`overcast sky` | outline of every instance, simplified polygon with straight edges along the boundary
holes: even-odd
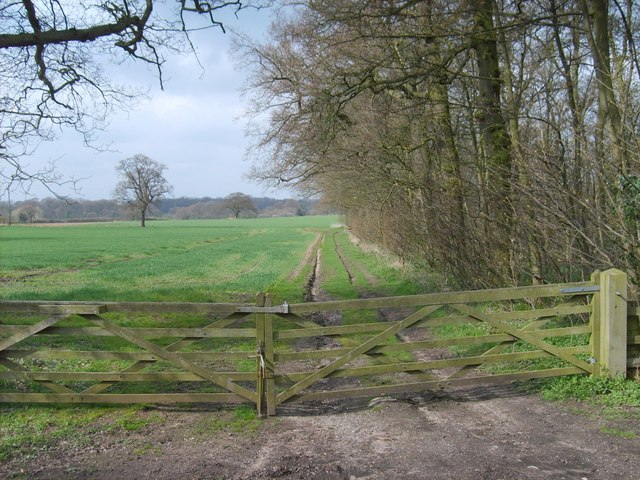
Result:
[[[121,160],[140,153],[168,166],[165,176],[174,187],[174,197],[222,197],[234,192],[241,192],[255,196],[267,195],[281,198],[291,196],[291,192],[267,190],[262,186],[243,178],[251,164],[244,158],[248,141],[244,134],[246,119],[238,119],[246,107],[239,90],[247,73],[235,71],[230,50],[230,35],[215,29],[198,34],[195,41],[200,62],[205,68],[204,73],[193,55],[169,57],[164,71],[165,89],[161,90],[157,80],[147,68],[141,65],[119,69],[114,73],[118,81],[140,86],[149,91],[149,96],[134,110],[112,116],[108,128],[98,136],[101,142],[111,144],[110,152],[98,152],[84,146],[79,135],[71,131],[61,134],[57,140],[42,144],[28,162],[34,168],[53,160],[62,175],[83,178],[80,195],[72,193],[73,197],[88,199],[110,199],[117,180],[114,167]],[[242,10],[237,19],[232,15],[224,15],[225,26],[258,38],[264,36],[270,22],[272,11]],[[30,194],[40,198],[51,195],[34,187]]]

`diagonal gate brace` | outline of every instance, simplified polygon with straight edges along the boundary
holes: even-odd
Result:
[[[239,385],[219,374],[206,369],[186,360],[178,354],[167,350],[151,342],[144,339],[124,328],[120,327],[98,315],[92,314],[80,315],[91,321],[95,324],[128,341],[140,347],[145,349],[159,357],[175,364],[240,396],[253,402],[257,402],[257,394],[254,392]]]
[[[38,380],[33,378],[33,372],[27,369],[18,363],[12,361],[8,359],[0,358],[0,365],[1,365],[10,370],[15,372],[19,372],[21,375],[30,380],[38,383],[46,387],[50,390],[56,393],[77,393],[72,390],[64,386],[54,382],[42,380]]]
[[[389,337],[421,320],[442,307],[440,305],[425,307],[372,338],[338,358],[329,364],[295,384],[277,396],[275,401],[279,404],[298,394],[301,391],[316,382],[326,377],[337,369],[377,346]]]
[[[7,349],[25,339],[42,331],[67,317],[69,315],[54,315],[36,324],[23,329],[17,333],[1,341],[0,342],[0,352]],[[76,393],[64,386],[54,382],[34,380],[31,376],[29,371],[21,365],[8,359],[0,359],[0,363],[6,368],[13,371],[21,372],[24,376],[45,386],[54,392],[59,393]]]
[[[205,330],[212,328],[223,328],[248,315],[249,314],[243,314],[233,313],[227,317],[218,320],[209,325],[205,326],[203,330]],[[183,338],[165,347],[165,350],[171,352],[176,352],[189,345],[200,338]],[[102,392],[118,382],[108,381],[95,384],[82,392],[84,394],[94,394]],[[122,370],[121,373],[128,373],[137,372],[156,362],[156,360],[141,360]]]
[[[593,366],[585,361],[579,359],[546,342],[532,333],[513,327],[502,321],[492,319],[491,317],[467,305],[451,305],[456,309],[499,330],[512,336],[517,339],[519,339],[531,344],[546,352],[567,362],[581,369],[587,373],[593,373]]]
[[[23,340],[42,331],[67,317],[66,315],[54,315],[34,325],[32,325],[23,329],[11,336],[1,341],[0,342],[0,351],[5,350]]]

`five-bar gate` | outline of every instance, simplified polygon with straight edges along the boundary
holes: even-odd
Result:
[[[259,411],[274,416],[278,405],[295,401],[319,401],[398,394],[489,382],[507,382],[568,374],[625,375],[627,366],[626,275],[616,270],[594,274],[590,282],[447,293],[296,304],[272,305],[269,295],[258,295],[256,304],[65,302],[0,302],[0,402],[60,402],[141,403],[198,402],[214,403],[253,402]]]

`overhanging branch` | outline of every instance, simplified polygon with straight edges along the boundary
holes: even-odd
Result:
[[[62,44],[72,42],[88,42],[96,40],[103,37],[120,34],[124,32],[133,25],[139,24],[140,20],[137,16],[131,17],[123,17],[114,23],[104,24],[86,28],[79,29],[75,28],[70,28],[62,30],[50,30],[38,32],[13,34],[0,34],[0,49],[20,47],[27,47],[48,44]]]

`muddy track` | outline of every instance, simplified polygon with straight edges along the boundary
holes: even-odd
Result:
[[[338,300],[325,292],[322,288],[322,246],[327,236],[321,235],[311,244],[303,261],[305,265],[309,263],[309,259],[313,258],[313,266],[310,274],[305,284],[305,293],[304,298],[305,302],[312,302]],[[336,253],[352,287],[357,290],[355,277],[350,263],[345,256],[340,247],[336,239],[337,231],[332,236],[333,246]],[[313,319],[323,326],[341,324],[341,322],[336,322],[334,312],[326,312],[321,315],[328,314],[332,317],[329,321],[325,321],[321,318]],[[372,295],[358,292],[358,298],[366,298]],[[366,272],[368,276],[373,277],[370,273]],[[369,284],[376,283],[378,281],[371,282],[370,280]]]
[[[317,253],[322,242],[324,238],[324,235],[318,234],[312,243],[308,247],[302,260],[294,270],[287,276],[287,280],[291,281],[298,277],[302,272],[307,265],[313,262],[317,262]]]
[[[336,238],[337,232],[334,232],[332,236],[335,251],[349,279],[350,284],[355,287],[355,277],[351,270],[350,266],[337,242]]]
[[[311,303],[321,301],[332,300],[321,288],[322,280],[321,272],[322,256],[321,247],[325,239],[325,235],[319,235],[316,239],[310,246],[305,256],[306,260],[305,265],[309,263],[313,259],[312,269],[305,283],[304,302]],[[329,348],[336,348],[340,346],[333,338],[325,336],[317,336],[298,339],[293,345],[294,350],[315,350]],[[307,319],[320,326],[329,326],[342,325],[342,316],[340,312],[336,311],[330,311],[326,312],[316,312],[309,315]],[[285,366],[284,369],[291,368]]]
[[[322,246],[326,238],[326,235],[318,235],[315,240],[311,243],[303,259],[297,267],[291,273],[288,278],[292,279],[299,275],[306,265],[310,264],[313,261],[311,272],[306,282],[304,300],[307,302],[313,302],[327,300],[335,300],[321,290],[321,282]],[[336,237],[338,232],[332,233],[333,248],[347,276],[352,287],[358,291],[354,270],[358,270],[363,276],[370,286],[377,286],[379,282],[364,266],[360,265],[353,266],[347,258],[341,248]],[[366,298],[371,296],[371,294],[358,293],[359,298]]]
[[[337,300],[322,290],[322,246],[327,236],[323,235],[317,238],[310,246],[301,265],[300,270],[314,258],[313,267],[305,285],[305,293],[304,298],[305,302],[312,302]],[[371,298],[377,296],[372,292],[364,292],[357,288],[354,269],[360,271],[370,286],[379,286],[379,281],[364,266],[360,265],[353,266],[344,254],[336,238],[338,232],[334,232],[332,236],[333,246],[336,253],[352,287],[358,292],[358,298]],[[395,321],[406,316],[408,312],[382,308],[376,312],[381,321]],[[336,314],[340,316],[339,312],[324,312],[313,319],[322,326],[342,324],[341,320],[336,322]],[[329,317],[323,319],[322,316]]]
[[[336,253],[348,275],[351,284],[355,287],[355,279],[354,270],[357,270],[364,278],[367,283],[370,287],[375,287],[379,286],[379,280],[362,265],[357,263],[353,265],[348,261],[336,239],[337,232],[333,234],[333,239]]]
[[[314,264],[306,284],[305,302],[316,302],[336,300],[322,289],[322,245],[327,237],[323,236],[311,246],[316,247]],[[328,336],[318,336],[297,340],[293,346],[294,350],[314,350],[332,348],[338,348],[344,345],[339,338]],[[313,385],[309,390],[318,390],[353,388],[361,386],[361,379],[356,377],[349,378],[326,378]],[[349,279],[351,285],[358,293],[358,298],[369,298],[375,295],[371,292],[365,292],[356,290],[356,283],[351,264],[342,251],[336,238],[336,232],[332,236],[333,246],[343,268]],[[320,326],[330,326],[343,325],[343,315],[341,311],[324,311],[311,314],[308,319]],[[406,312],[394,310],[379,309],[376,316],[383,321],[394,321],[404,318]],[[372,354],[371,357],[381,361],[384,355]],[[341,402],[336,408],[348,408],[345,402]],[[402,343],[403,338],[396,334],[396,338]],[[377,280],[372,280],[369,284],[377,284]],[[364,277],[372,275],[367,272]]]
[[[312,245],[316,248],[315,262],[307,283],[305,300],[309,302],[336,300],[322,290],[322,253],[321,248],[325,239],[324,236]],[[371,298],[376,296],[375,292],[358,290],[355,284],[354,268],[358,268],[370,285],[377,285],[378,281],[361,265],[352,265],[341,249],[336,237],[338,232],[332,234],[333,246],[343,268],[347,275],[352,286],[358,293],[358,298]],[[302,339],[295,344],[294,349],[312,349],[335,348],[341,346],[340,340],[332,337],[314,337],[306,339]],[[377,318],[384,322],[393,322],[400,321],[412,313],[413,309],[382,308],[376,310]],[[321,326],[343,325],[343,320],[341,311],[313,313],[309,319]],[[452,357],[453,353],[446,349],[440,348],[416,351],[412,355],[416,361],[425,361]],[[395,337],[399,343],[427,340],[430,336],[424,329],[412,328],[395,333]],[[360,386],[360,378],[340,379],[325,379],[321,384],[327,381],[332,384],[323,387],[335,388]],[[411,372],[405,375],[425,378],[434,375],[443,379],[457,370],[455,368],[446,370],[434,370],[427,372]],[[380,355],[373,354],[372,358],[376,358],[378,362],[386,363],[392,360]]]
[[[322,257],[320,245],[321,246],[325,238],[324,235],[312,245],[315,249],[313,256],[313,263],[311,272],[306,282],[304,298],[305,302],[317,302],[321,295],[320,288],[320,276],[321,274],[320,269]]]
[[[326,300],[335,300],[322,291],[321,284],[322,246],[325,240],[326,236],[322,235],[311,244],[302,263],[307,264],[313,258],[313,266],[308,280],[307,278],[304,298],[306,302],[314,302]],[[342,254],[335,238],[336,232],[332,236],[335,251],[348,277],[350,284],[354,287],[355,280],[348,263]]]

